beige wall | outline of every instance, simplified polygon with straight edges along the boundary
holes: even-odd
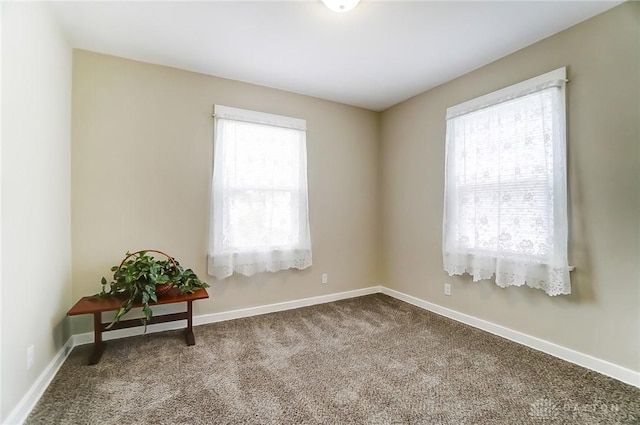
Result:
[[[379,284],[378,251],[378,113],[291,93],[185,71],[76,50],[73,61],[72,195],[73,299],[99,292],[101,276],[109,276],[109,268],[120,261],[127,250],[154,248],[167,251],[211,284],[211,299],[194,304],[195,314],[213,313],[351,290]],[[212,171],[213,126],[212,111],[215,103],[224,105],[307,119],[309,207],[314,266],[306,270],[259,274],[251,278],[234,277],[218,281],[206,274],[206,260],[210,182]],[[74,333],[90,331],[88,318],[80,318],[74,322]],[[321,285],[321,273],[329,273],[329,284]]]
[[[382,172],[383,283],[396,290],[593,356],[636,371],[640,371],[640,236],[639,229],[640,207],[640,3],[630,2],[391,108],[383,113],[381,139]],[[568,65],[568,154],[570,201],[570,260],[577,269],[572,275],[572,296],[548,297],[543,291],[526,288],[501,289],[491,282],[472,283],[468,277],[450,277],[443,271],[441,254],[445,124],[445,111],[448,107],[554,69]],[[452,297],[443,296],[443,282],[452,282]]]
[[[21,4],[4,2],[2,6],[2,275],[2,347],[1,356],[2,380],[1,421],[5,420],[71,335],[65,314],[71,303],[70,191],[71,51],[48,12],[47,5],[35,3]],[[35,349],[35,361],[31,370],[26,370],[26,351],[32,344]]]

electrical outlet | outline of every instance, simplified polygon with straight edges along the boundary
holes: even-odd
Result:
[[[321,283],[324,284],[328,283],[328,275],[327,273],[323,273],[321,277]]]
[[[28,347],[27,352],[27,356],[26,360],[27,362],[26,366],[28,371],[33,365],[35,357],[35,349],[33,345],[32,345]]]
[[[444,294],[448,296],[452,295],[451,294],[451,285],[449,283],[445,283],[444,286]]]

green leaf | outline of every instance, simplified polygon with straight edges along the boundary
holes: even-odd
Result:
[[[146,306],[143,306],[143,312],[146,318],[149,319],[152,317],[152,310],[148,305],[144,305]]]

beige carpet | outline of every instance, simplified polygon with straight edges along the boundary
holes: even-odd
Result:
[[[180,330],[110,341],[99,365],[85,366],[90,346],[76,347],[27,420],[27,424],[447,424],[640,424],[640,390],[596,373],[379,294],[311,307],[196,327],[196,346],[186,347]]]

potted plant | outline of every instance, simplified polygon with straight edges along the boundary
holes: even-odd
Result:
[[[190,269],[185,270],[174,258],[164,252],[156,250],[142,250],[131,253],[127,252],[123,261],[118,265],[111,268],[114,273],[112,282],[108,284],[107,279],[102,277],[102,290],[99,296],[107,296],[120,295],[126,297],[122,304],[116,312],[114,319],[106,328],[110,329],[125,314],[131,309],[136,301],[141,303],[143,316],[141,320],[146,327],[153,315],[149,303],[157,302],[159,297],[167,293],[174,287],[179,288],[181,294],[192,293],[195,289],[210,287],[207,283],[200,280],[196,274]],[[166,259],[161,260],[147,254],[152,252],[164,255]]]

